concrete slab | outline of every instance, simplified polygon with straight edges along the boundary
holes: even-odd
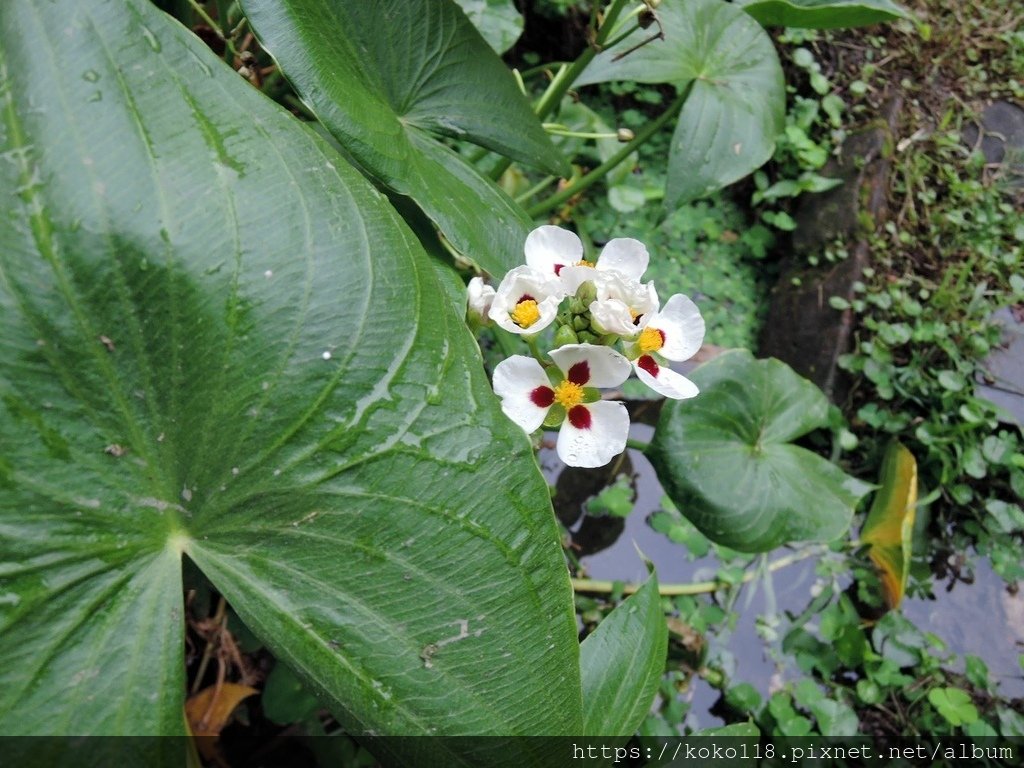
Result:
[[[844,180],[843,184],[821,194],[804,196],[796,213],[797,228],[792,235],[792,255],[783,262],[782,277],[772,290],[768,315],[759,339],[758,354],[762,357],[776,357],[818,385],[833,402],[843,402],[849,382],[838,366],[839,357],[850,350],[855,319],[850,310],[836,310],[829,303],[829,297],[838,296],[850,301],[855,297],[854,284],[861,280],[871,258],[866,227],[873,227],[884,218],[894,130],[903,102],[897,96],[886,104],[881,119],[849,135],[844,142],[840,157],[829,162],[821,175]],[[838,238],[850,244],[848,258],[837,263],[822,262],[819,266],[808,266],[806,255],[819,253]]]
[[[979,124],[969,124],[963,129],[962,138],[969,147],[981,150],[988,164],[1001,166],[1009,186],[1020,189],[1024,187],[1024,109],[1010,102],[998,101],[989,105],[981,112]]]
[[[993,318],[1003,326],[1002,346],[991,354],[985,363],[989,376],[984,383],[979,383],[976,389],[976,395],[992,402],[1006,410],[1006,422],[1024,426],[1024,307],[1009,307],[998,311]]]

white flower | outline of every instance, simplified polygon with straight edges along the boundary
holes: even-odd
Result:
[[[628,412],[622,403],[595,399],[600,396],[593,388],[618,386],[629,376],[629,361],[610,347],[586,344],[571,344],[552,351],[550,355],[562,375],[555,385],[540,364],[531,357],[515,355],[499,363],[494,370],[493,382],[495,391],[502,399],[502,409],[507,416],[529,433],[535,431],[545,422],[562,421],[557,444],[558,455],[567,465],[581,467],[601,467],[624,450],[629,430]]]
[[[561,284],[529,266],[519,266],[509,271],[499,285],[491,304],[488,316],[505,330],[519,334],[531,334],[540,332],[554,320],[564,293]]]
[[[584,251],[582,242],[576,234],[568,230],[553,225],[545,225],[537,228],[529,233],[524,246],[526,264],[548,275],[559,276],[564,267],[576,264],[583,260]]]
[[[640,241],[630,238],[617,238],[607,242],[595,264],[585,261],[583,245],[578,236],[570,231],[553,225],[545,225],[535,229],[528,235],[524,248],[526,264],[548,275],[553,274],[562,280],[567,293],[574,293],[581,283],[593,278],[593,269],[616,274],[627,281],[638,281],[648,266],[649,255],[645,246]]]
[[[697,395],[699,391],[695,384],[669,367],[664,361],[683,361],[694,355],[701,348],[705,331],[705,324],[696,305],[686,295],[674,294],[661,310],[652,315],[636,341],[627,350],[639,379],[659,393],[672,399],[685,399]]]
[[[467,314],[470,319],[482,323],[487,323],[490,308],[496,293],[493,287],[485,283],[481,277],[477,276],[471,279],[467,287]]]
[[[595,282],[596,299],[589,306],[593,325],[598,332],[604,334],[616,334],[628,339],[635,339],[648,323],[650,318],[658,309],[658,297],[653,283],[644,284],[634,280],[621,279],[615,273],[600,272]]]

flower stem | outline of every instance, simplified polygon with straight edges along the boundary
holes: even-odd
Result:
[[[203,6],[196,0],[187,0],[193,10],[221,41],[225,43],[226,50],[232,57],[237,55],[233,42],[230,38],[226,36],[220,25],[210,17]]]
[[[627,447],[637,450],[641,452],[646,452],[647,449],[651,443],[640,440],[632,438],[627,438]]]
[[[533,109],[542,122],[560,103],[562,98],[586,67],[601,50],[616,26],[617,20],[628,0],[613,0],[608,9],[592,44],[588,46],[572,64],[560,67]],[[512,161],[505,158],[489,173],[492,179],[499,179]]]
[[[615,132],[576,132],[564,125],[552,123],[545,123],[541,126],[551,135],[574,138],[589,139],[617,139],[619,135]]]
[[[764,573],[776,571],[808,558],[822,554],[828,549],[824,547],[815,546],[803,549],[769,563],[767,567],[745,572],[739,583],[743,584],[748,583]],[[663,596],[677,596],[710,593],[734,585],[730,582],[714,580],[707,581],[677,584],[659,584],[659,594]],[[617,591],[615,586],[620,585],[622,594],[632,594],[639,590],[642,584],[624,584],[619,582],[572,578],[571,581],[574,591],[585,593],[610,594]]]
[[[528,345],[531,353],[537,361],[541,363],[541,365],[546,367],[550,364],[544,359],[537,346],[536,336],[528,336],[526,339]]]
[[[536,217],[561,205],[602,178],[626,158],[679,113],[691,90],[694,81],[690,81],[668,108],[654,120],[645,125],[637,134],[633,140],[626,144],[617,152],[596,168],[573,183],[566,186],[546,199],[527,209],[527,214],[532,217]]]
[[[515,197],[515,201],[520,204],[536,195],[558,179],[554,176],[547,176],[522,194]]]

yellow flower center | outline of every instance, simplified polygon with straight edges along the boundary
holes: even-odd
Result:
[[[580,404],[583,400],[583,386],[567,380],[564,380],[555,388],[554,393],[555,402],[568,409]]]
[[[595,267],[595,263],[585,260],[579,260],[581,261],[575,262],[574,266],[581,266],[593,268]]]
[[[664,333],[658,329],[652,328],[645,328],[641,333],[638,341],[638,345],[642,355],[660,350],[664,343]]]
[[[538,321],[540,317],[538,306],[536,301],[532,299],[526,299],[517,303],[516,307],[510,314],[511,318],[516,324],[522,328],[528,328]]]

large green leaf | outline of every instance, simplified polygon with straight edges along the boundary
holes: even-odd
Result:
[[[376,2],[347,2],[343,0],[243,0],[242,5],[255,32],[312,110],[366,172],[396,192],[413,198],[458,250],[499,276],[523,260],[523,246],[531,224],[521,209],[496,186],[436,138],[440,135],[464,139],[558,174],[565,171],[565,161],[550,142],[507,69],[452,0],[380,0]]]
[[[749,174],[772,156],[776,138],[784,128],[785,94],[783,74],[772,41],[763,28],[736,6],[720,0],[664,0],[656,10],[665,39],[650,41],[616,61],[617,57],[651,36],[656,27],[636,31],[619,44],[599,54],[583,72],[578,85],[616,80],[674,84],[678,89],[691,88],[678,120],[671,145],[665,203],[670,207],[710,193]]]
[[[790,541],[834,540],[848,529],[855,506],[869,488],[823,458],[790,442],[827,423],[827,399],[816,386],[776,359],[757,361],[748,352],[735,349],[697,368],[691,377],[701,390],[696,399],[666,403],[649,453],[660,480],[681,512],[712,541],[746,552],[767,551]]]
[[[656,575],[652,573],[647,582],[634,594],[618,605],[581,644],[581,673],[582,677],[585,736],[630,736],[636,731],[651,707],[664,669],[667,649],[667,627],[662,610]]]
[[[873,24],[908,17],[907,12],[891,0],[736,0],[736,4],[765,26],[799,27],[820,29],[853,27]]]
[[[0,659],[0,731],[7,733],[183,733],[183,622],[181,554],[193,559],[270,649],[305,678],[352,733],[576,733],[582,728],[578,652],[570,589],[546,489],[523,435],[497,409],[471,337],[439,286],[431,261],[385,199],[318,137],[237,77],[185,29],[142,0],[0,3]],[[512,764],[544,762],[515,742],[498,755]],[[487,756],[452,754],[450,764],[480,764]],[[448,743],[444,750],[488,748]]]

